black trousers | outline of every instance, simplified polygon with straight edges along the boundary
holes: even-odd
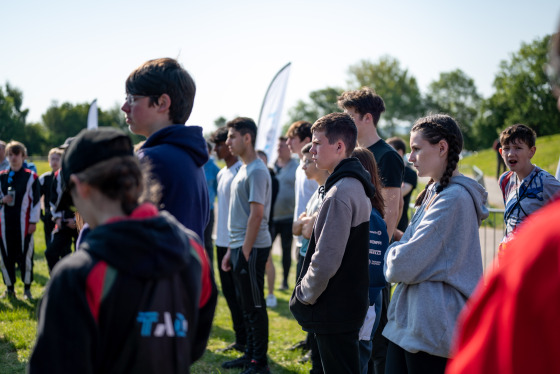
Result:
[[[382,289],[382,302],[381,315],[379,325],[374,334],[374,337],[372,341],[372,355],[368,367],[368,372],[376,374],[385,374],[385,368],[388,340],[381,334],[387,322],[387,313],[389,301],[390,289],[389,283],[385,288]]]
[[[209,221],[204,231],[204,244],[205,250],[208,256],[209,260],[210,267],[212,274],[214,274],[213,257],[214,248],[212,238],[212,233],[214,225],[214,221],[215,217],[214,215],[214,211],[212,208],[209,215]],[[220,263],[218,263],[218,267],[220,267]]]
[[[390,341],[389,341],[387,353],[385,372],[387,374],[423,374],[427,373],[434,374],[444,374],[447,362],[447,358],[431,355],[425,352],[411,353]]]
[[[222,292],[225,298],[231,313],[233,328],[235,335],[235,343],[245,346],[247,342],[247,335],[242,311],[239,298],[234,284],[233,271],[224,272],[221,268],[221,263],[227,251],[227,247],[221,247],[217,246],[216,248],[219,273],[221,284]]]
[[[6,229],[6,246],[4,246],[4,242],[0,239],[0,253],[2,257],[2,274],[4,282],[9,290],[13,290],[16,279],[16,263],[21,271],[21,278],[26,289],[30,289],[30,285],[33,280],[33,266],[34,244],[32,234],[26,235],[21,243],[21,230]]]
[[[288,284],[288,278],[291,265],[291,250],[293,237],[292,230],[293,222],[292,219],[276,221],[274,223],[274,232],[272,238],[273,243],[279,233],[281,237],[282,254],[283,276],[283,281],[282,285],[287,288]]]
[[[247,261],[242,252],[242,247],[231,248],[231,259],[234,282],[235,286],[240,298],[247,335],[246,354],[252,359],[257,361],[257,363],[263,365],[267,363],[268,336],[268,317],[266,304],[264,296],[264,282],[265,268],[271,247],[263,248],[253,248]]]
[[[72,252],[72,242],[76,243],[78,232],[76,229],[72,229],[63,224],[63,227],[57,231],[53,233],[52,240],[50,244],[45,251],[45,255],[50,274],[58,261],[64,257]]]
[[[359,357],[359,340],[358,335],[359,331],[349,333],[327,334],[319,334],[315,333],[315,336],[323,368],[324,374],[345,374],[343,373],[354,374],[360,372]]]
[[[47,249],[50,244],[52,240],[52,231],[54,230],[55,224],[52,220],[52,214],[48,214],[43,217],[42,218],[44,226],[44,230],[45,242]]]

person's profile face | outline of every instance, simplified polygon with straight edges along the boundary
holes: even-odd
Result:
[[[245,150],[245,136],[248,136],[248,134],[244,135],[239,132],[233,128],[229,128],[228,133],[228,137],[226,141],[226,145],[227,145],[231,153],[236,156],[239,156],[243,154]]]
[[[329,144],[329,142],[324,131],[314,131],[312,139],[312,146],[310,150],[310,154],[318,169],[332,171],[339,161],[337,155],[337,150],[339,146],[338,142],[334,142],[333,144]]]
[[[429,177],[439,181],[441,178],[445,169],[446,163],[446,157],[441,152],[440,143],[432,144],[423,138],[422,131],[415,131],[411,133],[410,141],[411,153],[409,157],[409,160],[417,170],[419,177]]]

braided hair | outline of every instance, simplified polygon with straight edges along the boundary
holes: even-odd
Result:
[[[414,124],[410,132],[420,131],[424,140],[434,145],[444,139],[448,144],[447,162],[445,170],[440,180],[439,185],[436,190],[436,194],[439,194],[444,188],[448,186],[451,177],[456,168],[459,161],[459,156],[462,150],[463,144],[463,137],[458,124],[455,119],[448,115],[444,114],[434,114],[418,119]],[[428,187],[435,182],[432,178],[422,192],[418,196],[415,202],[415,206],[420,206],[425,198]]]

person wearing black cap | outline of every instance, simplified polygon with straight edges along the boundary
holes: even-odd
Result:
[[[158,212],[157,208],[146,200],[146,194],[154,189],[145,185],[145,177],[134,154],[130,138],[120,131],[112,128],[101,128],[94,130],[84,130],[74,139],[63,156],[61,171],[62,191],[61,202],[74,205],[92,229],[74,255],[63,258],[53,271],[40,307],[37,338],[29,363],[28,373],[117,373],[188,373],[190,364],[202,356],[209,336],[217,295],[204,250],[197,235],[180,224],[168,212]]]

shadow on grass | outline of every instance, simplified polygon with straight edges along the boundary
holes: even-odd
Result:
[[[201,359],[192,366],[191,371],[194,374],[212,374],[216,373],[225,374],[237,374],[242,372],[242,369],[224,369],[221,367],[222,363],[240,357],[242,353],[233,350],[226,353],[222,353],[214,351],[211,351],[207,349]],[[300,371],[287,368],[272,360],[269,355],[268,362],[271,372],[278,374],[292,374],[299,373]]]
[[[18,360],[18,355],[17,350],[14,344],[4,338],[0,338],[0,366],[2,374],[8,374],[25,373],[26,363],[23,363]]]

